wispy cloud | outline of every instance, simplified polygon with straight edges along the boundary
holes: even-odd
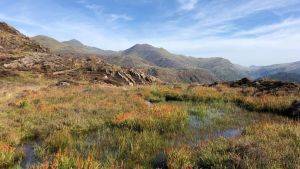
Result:
[[[232,21],[246,17],[254,14],[258,12],[269,10],[274,10],[286,7],[287,6],[291,6],[295,4],[299,4],[298,0],[256,0],[240,1],[235,1],[221,0],[219,1],[211,1],[207,4],[199,7],[198,9],[199,11],[194,17],[194,19],[200,21],[197,23],[204,25],[213,25],[220,24],[226,22]]]
[[[234,37],[247,36],[265,36],[269,34],[271,34],[278,31],[289,30],[294,29],[298,29],[300,33],[300,18],[298,19],[293,19],[289,18],[279,23],[269,25],[261,26],[256,28],[250,29],[252,30],[240,31],[238,32],[233,34]]]
[[[198,0],[178,0],[178,1],[180,5],[180,10],[183,10],[188,11],[193,10],[198,2]]]
[[[78,0],[77,3],[85,7],[85,8],[90,10],[94,12],[99,14],[103,13],[104,8],[103,6],[88,2],[87,0]]]
[[[93,3],[91,3],[86,0],[79,0],[76,2],[82,5],[86,8],[90,10],[99,15],[103,15],[103,17],[108,19],[108,21],[117,21],[119,20],[130,21],[134,19],[130,16],[126,14],[120,14],[105,12],[105,8],[103,6]]]
[[[110,14],[110,18],[112,21],[123,20],[128,21],[133,20],[133,18],[125,14]]]

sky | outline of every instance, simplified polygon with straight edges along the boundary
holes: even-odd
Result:
[[[4,21],[20,30],[24,34],[29,36],[44,35],[52,37],[60,41],[75,39],[79,40],[85,44],[103,49],[118,50],[124,50],[138,43],[146,43],[158,47],[162,47],[174,53],[197,57],[221,57],[229,59],[234,63],[246,66],[257,65],[264,65],[300,61],[300,0],[0,0],[0,21]]]

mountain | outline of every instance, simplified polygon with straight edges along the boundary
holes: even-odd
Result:
[[[78,47],[86,46],[83,44],[79,41],[75,39],[72,39],[72,40],[61,42],[69,46]]]
[[[265,78],[275,80],[287,82],[291,82],[300,83],[300,74],[298,73],[291,73],[281,72],[279,73],[273,74],[263,77]]]
[[[80,41],[73,39],[69,41],[60,42],[53,38],[41,35],[37,35],[39,36],[32,37],[31,39],[45,47],[49,48],[52,52],[62,54],[71,54],[69,53],[78,54],[87,54],[106,55],[110,55],[116,53],[116,52],[108,50],[104,50],[93,47],[87,46],[81,43]]]
[[[157,48],[147,44],[138,44],[122,52],[121,57],[125,58],[128,60],[133,59],[140,58],[144,61],[142,63],[136,65],[142,65],[146,63],[149,66],[155,66],[164,68],[183,69],[197,69],[209,71],[215,75],[219,80],[224,81],[240,79],[242,77],[247,76],[247,68],[233,64],[229,60],[222,58],[214,57],[216,58],[202,58],[188,57],[186,56],[173,54],[162,48]],[[115,64],[120,64],[119,62]]]
[[[56,53],[71,54],[82,54],[80,55],[96,54],[108,63],[125,67],[142,69],[148,72],[153,72],[149,69],[157,70],[157,77],[165,80],[168,82],[188,82],[211,83],[217,81],[230,81],[239,79],[248,75],[248,69],[244,67],[231,63],[230,61],[223,58],[202,58],[188,57],[186,56],[173,54],[162,48],[158,48],[148,44],[137,44],[130,48],[120,52],[106,51],[96,48],[86,46],[77,40],[72,40],[64,42],[59,42],[48,37],[42,36],[37,36],[32,38],[32,39],[49,48]]]
[[[149,75],[156,77],[160,79],[165,82],[174,83],[182,82],[187,83],[210,83],[219,81],[219,79],[211,72],[207,70],[203,69],[180,69],[166,68],[152,67],[147,70]]]
[[[278,64],[266,66],[254,66],[250,67],[251,71],[250,72],[250,76],[255,79],[258,78],[268,78],[276,80],[286,81],[293,82],[300,82],[300,61],[296,62],[288,63],[281,64]]]
[[[107,51],[92,47],[86,46],[79,41],[74,39],[69,41],[61,42],[58,41],[49,37],[41,36],[32,37],[32,39],[44,46],[49,48],[56,53],[65,54],[75,54],[78,56],[85,56],[94,54],[104,60],[108,63],[124,67],[141,69],[149,74],[161,79],[164,81],[173,83],[178,82],[195,83],[193,82],[204,83],[210,83],[218,81],[232,81],[237,80],[243,77],[249,77],[254,79],[261,78],[274,78],[278,80],[283,80],[298,81],[298,75],[300,71],[300,61],[291,63],[281,64],[266,66],[260,66],[245,67],[231,63],[229,60],[220,57],[208,58],[197,58],[174,54],[163,48],[158,48],[148,44],[137,44],[128,49],[119,52]],[[285,73],[287,77],[283,77]]]
[[[79,48],[90,49],[74,40],[68,42],[60,43],[54,39],[42,36],[36,37],[42,41],[41,45],[22,34],[14,28],[4,23],[0,23],[0,75],[4,74],[5,76],[16,75],[25,71],[30,72],[39,73],[51,78],[59,79],[82,80],[95,83],[106,83],[116,85],[150,84],[157,81],[157,79],[151,76],[146,75],[145,73],[136,69],[129,69],[109,64],[97,57],[78,57],[74,53],[72,57],[66,55],[58,54],[51,52],[55,49],[61,49],[65,43],[67,47],[77,46]],[[52,48],[51,51],[45,47],[46,45]]]
[[[300,72],[300,61],[296,62],[288,63],[281,64],[277,64],[268,66],[252,66],[251,69],[251,75],[255,78],[261,77],[268,76],[279,73],[294,73],[299,74]]]

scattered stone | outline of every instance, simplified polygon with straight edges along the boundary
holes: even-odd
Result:
[[[72,85],[78,85],[79,83],[69,80],[60,80],[62,81],[58,81],[55,85],[56,86],[62,87],[66,87]]]
[[[57,83],[56,86],[61,86],[65,87],[66,86],[70,86],[70,83],[63,81],[61,81]]]
[[[0,78],[7,77],[11,77],[18,76],[18,74],[16,72],[8,70],[1,70],[0,68]]]

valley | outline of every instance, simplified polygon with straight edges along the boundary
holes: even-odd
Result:
[[[139,168],[277,168],[299,168],[300,164],[300,87],[298,83],[291,82],[287,79],[283,81],[266,79],[268,71],[277,73],[286,70],[284,65],[259,68],[249,68],[236,65],[223,58],[195,58],[172,54],[164,49],[145,44],[138,44],[127,50],[116,52],[103,50],[86,46],[76,40],[61,42],[51,39],[51,45],[48,37],[41,36],[30,39],[6,23],[0,23],[0,168],[56,169]],[[288,64],[288,73],[296,73],[298,63],[292,63],[293,67]],[[253,80],[242,77],[252,76],[254,69],[257,76]]]

